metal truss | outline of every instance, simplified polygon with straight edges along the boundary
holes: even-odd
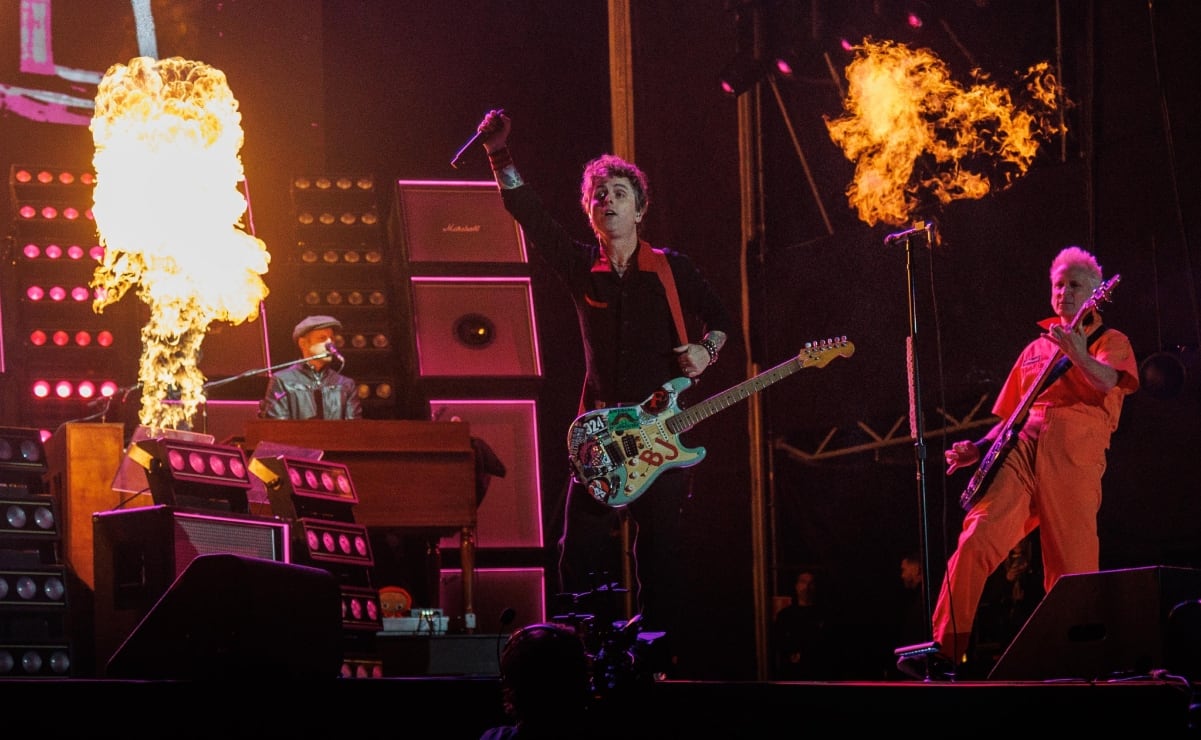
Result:
[[[856,422],[857,426],[873,440],[869,442],[832,449],[828,446],[839,428],[833,426],[813,451],[802,450],[778,437],[774,444],[775,449],[782,451],[800,462],[815,463],[834,458],[906,444],[912,444],[916,441],[912,435],[899,436],[898,431],[908,417],[901,414],[885,433],[881,434],[863,421]],[[983,394],[965,415],[957,418],[941,408],[937,409],[940,416],[948,422],[936,430],[926,431],[926,437],[939,437],[981,427],[990,427],[999,421],[998,417],[990,414],[978,417],[990,394]]]

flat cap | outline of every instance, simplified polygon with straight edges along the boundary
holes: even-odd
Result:
[[[342,329],[342,325],[340,321],[333,317],[325,315],[314,315],[302,319],[295,327],[292,334],[293,341],[297,341],[302,336],[313,330],[328,328]]]

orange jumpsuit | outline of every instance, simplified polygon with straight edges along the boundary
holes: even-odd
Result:
[[[1047,592],[1062,574],[1097,571],[1099,567],[1099,541],[1097,523],[1110,438],[1117,427],[1124,398],[1139,387],[1138,368],[1128,337],[1111,327],[1091,343],[1089,354],[1118,371],[1118,383],[1105,394],[1092,387],[1080,369],[1072,367],[1036,398],[1018,435],[1018,440],[1000,462],[986,491],[966,515],[955,553],[950,557],[933,614],[933,637],[945,654],[957,662],[963,661],[985,582],[1017,542],[1039,527]],[[994,415],[1007,420],[1058,348],[1054,342],[1041,336],[1026,346],[1013,366],[993,408]],[[1060,321],[1052,317],[1039,323],[1045,331]]]

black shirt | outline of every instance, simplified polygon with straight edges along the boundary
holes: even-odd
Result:
[[[682,373],[672,348],[680,344],[665,286],[641,253],[651,247],[642,241],[623,276],[611,270],[599,245],[575,241],[546,210],[539,197],[528,184],[517,188],[501,190],[505,207],[521,225],[528,241],[565,283],[574,302],[584,343],[586,374],[581,409],[641,403],[659,387]],[[705,331],[718,330],[730,335],[732,318],[720,299],[687,255],[664,249],[673,276],[682,312],[695,344]]]

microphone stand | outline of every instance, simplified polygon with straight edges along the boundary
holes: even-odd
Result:
[[[202,387],[204,391],[243,379],[284,369],[310,360],[332,358],[343,360],[336,352],[327,351],[308,357],[304,357],[262,368],[252,369],[234,376],[204,383]],[[111,396],[95,400],[93,404],[102,405],[101,410],[93,414],[71,421],[87,421],[98,418],[102,422],[106,420],[114,398],[120,395],[122,404],[126,401],[131,393],[141,387],[141,382],[121,388]],[[201,404],[202,428],[207,433],[207,401]]]
[[[206,382],[201,388],[206,391],[210,389],[238,381],[247,378],[269,373],[313,360],[339,357],[332,351],[328,350],[319,354],[280,363],[262,368],[252,369],[239,374],[218,380]],[[207,400],[201,404],[202,429],[207,433]]]
[[[249,370],[234,376],[223,378],[219,380],[207,382],[201,387],[206,390],[217,387],[243,379],[283,369],[312,360],[331,358],[336,357],[333,352],[328,351],[308,357],[304,357],[263,368]]]
[[[927,448],[924,433],[924,417],[921,393],[920,372],[917,348],[918,328],[916,304],[916,286],[913,269],[913,237],[924,233],[927,246],[933,245],[933,223],[925,222],[913,228],[892,234],[885,238],[885,246],[903,241],[906,253],[906,269],[908,297],[909,334],[906,341],[906,351],[911,431],[914,438],[916,473],[919,502],[919,532],[923,574],[922,584],[925,625],[931,638],[933,608],[929,574],[930,570],[928,515],[928,499],[926,485],[926,472]],[[931,680],[931,662],[927,657],[938,652],[941,646],[931,640],[926,643],[898,648],[895,653],[899,660],[921,656],[925,657],[925,679]]]

